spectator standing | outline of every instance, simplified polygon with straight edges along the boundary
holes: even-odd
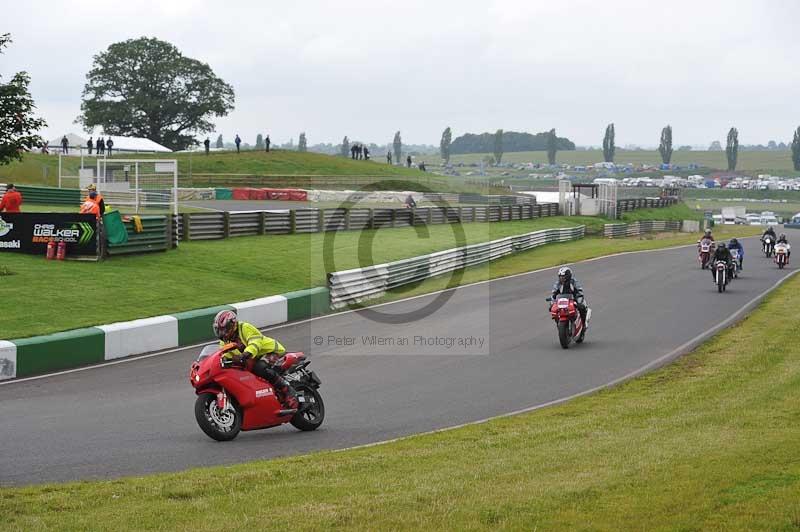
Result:
[[[19,191],[16,190],[13,183],[9,183],[5,194],[0,202],[0,212],[15,213],[21,212],[20,207],[23,201],[22,196]]]
[[[408,169],[409,168],[411,168],[412,162],[411,156],[409,155],[408,154],[406,161]]]
[[[238,134],[237,134],[235,138],[235,142],[237,153],[240,153],[240,148],[241,140]]]
[[[357,159],[360,160],[363,158],[363,146],[359,144],[357,147]]]
[[[61,140],[62,152],[64,155],[68,154],[68,152],[69,142],[66,136],[67,135],[64,135]]]
[[[392,165],[392,156],[391,151],[388,151],[387,154],[386,159],[387,157],[387,163],[388,165]]]
[[[93,149],[93,139],[91,136],[90,138],[87,142],[87,147],[89,156],[90,155],[92,155]]]
[[[97,142],[96,146],[97,150],[96,150],[98,155],[103,155],[105,152],[105,142],[103,138],[104,137],[100,137]]]
[[[264,140],[266,149],[266,153],[270,151],[270,147],[271,141],[269,136],[267,133],[265,140]]]
[[[112,151],[114,143],[112,138],[110,137],[109,137],[105,144],[105,148],[106,147],[108,152],[107,155],[110,156],[112,155]]]
[[[367,147],[368,146],[363,146],[364,156],[364,160],[368,160],[369,158],[369,151]]]
[[[210,140],[208,137],[203,141],[205,151],[205,155],[208,156],[210,151]]]
[[[357,145],[355,144],[353,144],[350,149],[351,153],[351,157],[352,159],[356,159],[356,153]]]

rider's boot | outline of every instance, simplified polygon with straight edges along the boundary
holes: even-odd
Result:
[[[286,415],[295,413],[299,408],[299,402],[295,392],[285,379],[281,379],[275,385],[276,394],[283,407],[281,411],[281,415]]]

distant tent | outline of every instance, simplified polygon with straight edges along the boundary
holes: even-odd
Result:
[[[92,135],[93,141],[96,147],[96,141],[102,137],[107,141],[109,138],[113,140],[113,153],[124,152],[167,153],[171,153],[171,150],[151,140],[144,138],[101,135]],[[83,149],[85,151],[89,136],[83,137],[70,133],[66,135],[69,142],[70,151]],[[63,135],[48,141],[48,148],[60,150]],[[78,155],[80,151],[76,151],[72,154]]]

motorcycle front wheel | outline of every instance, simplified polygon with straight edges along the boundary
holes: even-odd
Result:
[[[216,399],[216,394],[210,393],[200,394],[195,403],[195,416],[198,424],[205,434],[217,441],[228,441],[232,440],[237,436],[241,429],[242,416],[239,408],[232,404],[224,410],[220,411]]]
[[[569,323],[568,321],[559,321],[557,326],[558,328],[559,341],[563,349],[568,349],[571,338]]]

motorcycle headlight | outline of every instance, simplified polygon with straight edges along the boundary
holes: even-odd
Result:
[[[195,375],[195,381],[198,382],[199,382],[200,378],[200,376],[199,375]]]

